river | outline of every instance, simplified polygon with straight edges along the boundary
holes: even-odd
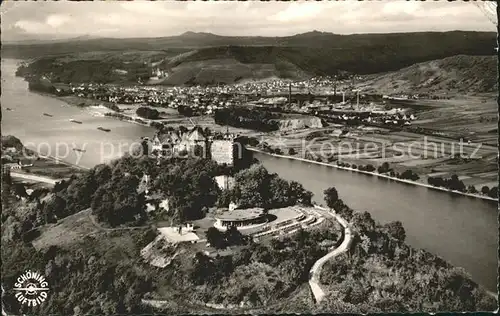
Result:
[[[449,194],[421,187],[399,183],[379,178],[293,160],[276,158],[261,154],[255,155],[270,172],[275,172],[285,179],[298,181],[314,193],[315,202],[322,203],[324,189],[331,186],[336,186],[340,196],[353,210],[370,212],[375,220],[383,223],[395,220],[401,221],[405,227],[408,243],[417,248],[422,248],[442,257],[453,265],[463,267],[475,281],[496,292],[497,280],[497,248],[498,244],[497,205],[493,202]],[[15,77],[16,60],[2,60],[2,135],[13,134],[30,147],[55,156],[59,149],[59,157],[66,152],[66,147],[84,148],[86,152],[82,153],[69,150],[65,157],[66,161],[88,167],[118,157],[142,136],[150,136],[155,132],[152,128],[92,115],[93,110],[72,107],[56,99],[29,92],[25,80]],[[108,133],[97,130],[99,126],[111,129]],[[68,120],[72,118],[83,122],[76,125]],[[52,114],[53,117],[43,116],[43,112]],[[14,111],[6,111],[7,106]]]
[[[154,128],[94,115],[99,109],[74,107],[54,98],[30,92],[27,88],[28,84],[21,78],[15,76],[17,61],[7,59],[2,61],[2,94],[1,98],[2,108],[2,135],[12,134],[19,138],[28,148],[36,150],[44,154],[59,157],[69,162],[78,164],[85,167],[91,167],[97,164],[109,161],[120,156],[134,146],[138,146],[141,136],[153,136]],[[109,132],[99,131],[97,127],[103,127],[112,130]],[[82,124],[72,123],[69,119],[80,120]],[[86,150],[84,152],[73,151],[73,148]],[[52,117],[44,116],[43,112],[52,115]],[[10,107],[12,111],[5,110]]]

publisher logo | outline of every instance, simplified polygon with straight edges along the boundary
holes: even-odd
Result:
[[[45,301],[47,297],[48,287],[48,282],[46,281],[44,276],[37,272],[27,271],[18,277],[14,285],[14,289],[16,292],[15,296],[18,301],[22,304],[26,304],[29,306],[35,306],[39,305]]]

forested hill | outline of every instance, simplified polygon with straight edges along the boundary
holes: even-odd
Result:
[[[285,37],[239,37],[221,36],[209,33],[201,33],[187,32],[178,36],[151,38],[99,38],[95,39],[79,38],[66,41],[32,43],[2,43],[2,53],[4,58],[30,58],[56,54],[78,53],[95,51],[160,50],[179,48],[195,49],[220,46],[264,46],[310,48],[335,49],[349,50],[359,48],[383,48],[395,55],[407,54],[409,50],[418,50],[422,56],[427,51],[434,51],[453,52],[447,56],[459,54],[486,55],[494,53],[493,48],[496,41],[496,34],[492,32],[470,32],[463,31],[441,32],[395,33],[387,34],[363,34],[341,35],[325,32],[314,31]]]
[[[150,62],[168,73],[168,78],[160,83],[173,85],[192,84],[233,83],[243,79],[287,78],[298,79],[318,75],[333,75],[343,71],[359,74],[370,74],[397,70],[417,63],[459,55],[493,55],[496,42],[496,33],[455,31],[440,33],[436,32],[414,33],[337,35],[331,33],[311,32],[288,37],[227,37],[206,33],[187,33],[176,37],[128,39],[96,39],[31,45],[11,44],[3,45],[3,57],[29,58],[41,57],[28,72],[32,74],[51,74],[51,79],[60,82],[116,82],[122,80],[134,81],[141,76],[148,78],[149,68],[145,65]],[[123,76],[116,73],[128,73]]]

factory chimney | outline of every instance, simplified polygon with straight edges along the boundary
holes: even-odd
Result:
[[[291,81],[289,84],[289,89],[288,102],[290,108],[292,106],[291,101],[291,92],[292,94]]]
[[[357,92],[357,103],[356,110],[359,110],[359,89]]]

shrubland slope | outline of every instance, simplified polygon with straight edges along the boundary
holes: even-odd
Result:
[[[366,91],[378,91],[378,93],[444,93],[442,92],[451,93],[468,94],[494,92],[498,89],[497,80],[498,76],[497,71],[497,58],[494,56],[474,56],[459,55],[421,63],[419,63],[396,71],[378,75],[369,76],[365,83]]]

